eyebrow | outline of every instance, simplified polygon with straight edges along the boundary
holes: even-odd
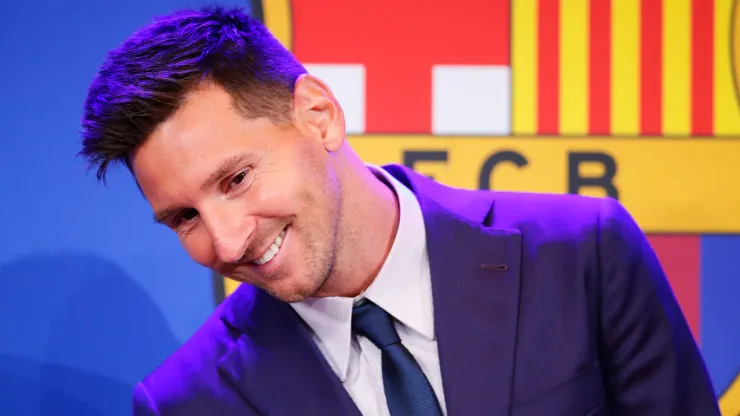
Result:
[[[224,160],[215,171],[211,173],[207,179],[201,184],[200,189],[205,190],[211,187],[218,182],[225,176],[231,172],[236,166],[246,159],[245,153],[240,155],[233,156]]]
[[[219,165],[217,169],[212,172],[204,182],[200,185],[200,189],[204,190],[212,186],[219,181],[247,158],[247,154],[242,154],[227,158]],[[159,223],[164,223],[166,219],[183,208],[176,206],[171,206],[155,212],[153,218],[154,222]]]
[[[164,224],[167,218],[169,217],[179,210],[180,208],[173,206],[156,211],[153,216],[154,223]]]

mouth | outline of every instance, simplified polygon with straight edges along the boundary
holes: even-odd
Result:
[[[262,266],[274,260],[277,256],[283,244],[286,233],[287,228],[280,233],[266,251],[260,258],[252,262],[258,266]]]

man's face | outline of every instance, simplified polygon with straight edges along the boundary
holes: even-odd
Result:
[[[157,129],[136,152],[133,158],[134,173],[158,220],[175,231],[187,252],[198,263],[233,279],[253,284],[286,301],[297,301],[315,293],[329,277],[336,254],[338,224],[341,213],[341,187],[331,162],[332,156],[317,130],[309,122],[306,129],[277,125],[267,119],[246,119],[235,109],[230,96],[219,87],[211,86],[193,92],[177,113]]]

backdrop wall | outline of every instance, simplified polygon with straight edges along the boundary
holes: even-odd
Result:
[[[225,1],[252,10],[316,74],[330,85],[345,109],[351,144],[371,163],[401,162],[448,184],[467,187],[608,195],[622,200],[649,235],[706,358],[725,415],[739,415],[740,311],[736,299],[740,289],[740,112],[735,85],[735,8],[732,0],[459,0],[455,2],[403,1],[348,2],[341,0]],[[4,224],[0,248],[0,414],[129,415],[131,387],[194,332],[213,309],[235,286],[192,264],[171,232],[150,222],[151,211],[124,170],[111,175],[107,188],[99,185],[77,157],[80,110],[88,84],[106,52],[154,16],[178,7],[205,5],[206,1],[153,0],[103,4],[89,0],[32,3],[10,0],[0,18],[4,56],[0,74],[6,82],[0,104],[4,150],[0,151],[0,186],[6,202],[0,208]]]

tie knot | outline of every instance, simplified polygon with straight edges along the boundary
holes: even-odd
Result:
[[[393,344],[400,343],[400,339],[394,326],[391,316],[384,310],[375,304],[369,301],[365,301],[365,303],[354,307],[353,311],[352,324],[354,331],[360,335],[364,336],[379,348],[382,349]]]

